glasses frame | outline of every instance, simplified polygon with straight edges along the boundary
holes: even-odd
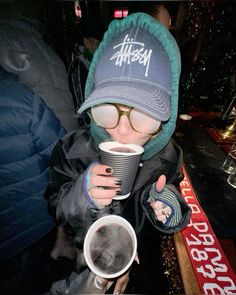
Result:
[[[135,108],[131,107],[128,109],[130,110],[125,111],[121,110],[116,104],[106,103],[106,104],[114,106],[117,110],[119,117],[117,123],[114,127],[110,128],[106,128],[102,126],[99,126],[99,124],[97,124],[93,117],[91,107],[88,112],[88,113],[90,117],[97,126],[107,129],[115,129],[119,124],[121,116],[127,116],[129,123],[131,127],[135,132],[143,134],[157,135],[162,129],[162,122],[156,131],[152,133],[149,133],[141,132],[135,129],[132,124],[130,120],[130,112]]]

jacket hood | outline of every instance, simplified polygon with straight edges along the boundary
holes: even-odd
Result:
[[[178,109],[179,82],[181,67],[181,62],[179,48],[174,38],[168,30],[152,17],[144,13],[135,13],[121,20],[115,20],[111,22],[107,31],[104,36],[103,40],[94,55],[94,57],[90,67],[85,89],[85,98],[89,97],[95,88],[94,81],[96,66],[103,54],[104,50],[118,34],[131,27],[136,27],[138,26],[148,31],[159,40],[167,53],[171,66],[172,81],[171,86],[170,109],[170,116],[168,121],[164,123],[161,133],[157,136],[153,138],[144,145],[144,149],[143,160],[149,159],[163,149],[169,141],[175,129]],[[97,126],[92,121],[90,125],[92,135],[98,144],[109,139],[109,134],[104,129]]]

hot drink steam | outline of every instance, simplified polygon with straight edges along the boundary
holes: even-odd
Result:
[[[113,274],[118,272],[124,268],[129,262],[132,256],[133,249],[132,244],[132,240],[127,230],[120,226],[116,224],[110,224],[107,226],[103,226],[96,231],[90,245],[91,257],[94,264],[101,272],[108,274]]]

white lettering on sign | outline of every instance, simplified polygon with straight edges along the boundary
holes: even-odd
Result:
[[[145,72],[145,77],[147,77],[148,76],[149,66],[151,58],[152,53],[152,49],[145,49],[145,44],[140,42],[135,42],[131,37],[130,39],[128,34],[127,34],[124,39],[122,43],[120,43],[113,47],[113,49],[120,49],[109,59],[111,60],[116,59],[115,65],[121,66],[124,64],[130,64],[133,62],[139,62],[139,64],[143,64],[146,67]],[[134,46],[136,46],[136,49],[134,49]],[[137,49],[137,46],[141,47]]]
[[[188,204],[192,211],[192,213],[196,213],[194,214],[198,213],[202,212],[201,211],[199,207],[197,206],[199,205],[193,204]]]
[[[213,245],[215,241],[214,240],[213,236],[210,234],[200,234],[197,236],[196,236],[192,234],[190,234],[191,240],[188,238],[186,238],[187,244],[190,245],[202,245],[200,244],[207,245]]]
[[[218,277],[218,281],[223,283],[227,286],[224,286],[223,288],[218,285],[219,284],[213,283],[204,283],[203,287],[205,295],[206,294],[236,294],[236,287],[235,283],[231,278],[227,277]],[[226,284],[225,283],[231,284],[228,287]]]
[[[208,230],[208,224],[205,222],[194,222],[194,224],[191,218],[190,221],[188,225],[188,227],[194,226],[192,227],[199,232],[207,232]]]
[[[181,191],[183,196],[185,197],[186,195],[186,191],[187,193],[192,191],[191,190],[190,188],[189,188],[183,188]],[[190,198],[193,198],[193,196],[190,196]]]
[[[214,252],[213,255],[215,254],[216,256],[212,258],[209,259],[210,254],[208,257],[208,261],[209,260],[207,264],[201,266],[197,268],[197,271],[203,275],[204,277],[213,278],[217,277],[217,272],[219,273],[223,273],[227,272],[228,269],[226,265],[218,262],[222,260],[222,256],[219,250],[214,248],[205,248],[205,253],[212,254],[212,252]],[[209,263],[210,261],[211,263],[210,265]]]

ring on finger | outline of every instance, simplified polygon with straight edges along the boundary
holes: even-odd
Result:
[[[98,289],[103,289],[103,283],[99,280],[97,276],[95,278],[94,284],[95,282],[95,287]]]
[[[162,209],[162,214],[165,216],[166,220],[169,216],[169,214]]]

